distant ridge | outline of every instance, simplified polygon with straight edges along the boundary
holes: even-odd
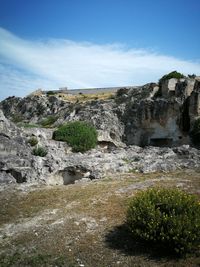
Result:
[[[89,94],[106,93],[113,93],[117,92],[120,88],[125,88],[129,89],[133,88],[137,88],[138,86],[120,86],[116,87],[112,87],[98,88],[94,88],[78,89],[79,88],[71,89],[67,89],[66,87],[62,89],[63,88],[56,90],[42,90],[42,93],[45,94],[49,92],[57,93],[70,94],[74,95],[81,94]]]

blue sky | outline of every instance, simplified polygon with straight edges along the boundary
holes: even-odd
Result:
[[[130,85],[137,85],[158,80],[160,76],[175,69],[185,74],[192,73],[200,74],[200,51],[199,47],[200,39],[200,0],[194,0],[150,0],[48,0],[0,0],[0,85],[1,99],[11,95],[23,96],[38,88],[52,89],[67,86],[71,88],[79,88]]]

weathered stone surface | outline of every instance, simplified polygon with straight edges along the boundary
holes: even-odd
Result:
[[[160,88],[156,83],[151,83],[144,86],[130,88],[121,88],[117,93],[115,99],[90,101],[83,103],[70,103],[59,99],[59,97],[42,95],[43,96],[29,96],[23,99],[11,97],[1,102],[0,105],[7,117],[11,117],[17,114],[26,121],[33,122],[39,122],[48,115],[55,115],[59,118],[54,124],[54,126],[70,121],[81,120],[87,121],[96,127],[99,133],[99,142],[104,146],[114,145],[123,147],[123,142],[128,145],[146,145],[171,146],[176,145],[191,144],[189,134],[195,119],[200,116],[200,83],[197,77],[192,78],[176,79],[171,79],[161,82]]]
[[[142,100],[135,97],[128,97],[128,99],[125,110],[122,117],[124,121],[125,126],[124,141],[128,144],[132,144],[144,146],[145,145],[170,146],[186,144],[191,144],[191,141],[189,137],[189,133],[192,127],[193,118],[196,118],[200,113],[200,92],[198,83],[198,80],[192,79],[180,79],[179,81],[175,79],[171,79],[163,82],[161,85],[160,92],[158,90],[154,97],[139,93],[144,96]]]
[[[117,146],[121,144],[122,136],[124,132],[124,126],[116,114],[117,112],[115,104],[113,101],[95,101],[92,103],[88,103],[83,105],[79,105],[75,110],[76,110],[73,115],[72,117],[72,113],[70,119],[67,118],[63,121],[66,122],[70,120],[72,121],[79,120],[86,121],[90,123],[94,126],[95,126],[98,131],[99,135],[98,136],[98,140],[101,142],[108,142],[112,143]]]
[[[168,80],[164,80],[161,85],[161,91],[163,96],[165,97],[169,97],[173,95],[175,95],[175,91],[178,80],[174,78],[172,78]]]
[[[12,181],[11,176],[18,182],[24,182],[28,180],[28,175],[31,171],[31,158],[29,149],[22,135],[23,135],[19,128],[18,129],[15,125],[5,118],[2,111],[0,109],[0,173],[2,170],[1,176],[5,178],[6,176],[10,182]]]
[[[200,81],[196,78],[169,81],[160,87],[156,84],[151,83],[137,88],[123,88],[116,95],[115,99],[98,100],[82,103],[71,103],[63,101],[55,96],[30,96],[23,98],[10,97],[0,103],[3,113],[0,109],[0,183],[25,182],[42,182],[52,184],[68,184],[80,179],[92,179],[100,178],[110,173],[134,171],[146,172],[174,170],[178,168],[195,168],[200,166],[200,151],[187,145],[191,144],[189,136],[194,120],[200,116]],[[52,140],[53,129],[35,128],[20,128],[8,120],[16,114],[27,122],[39,122],[48,115],[55,114],[59,119],[52,125],[55,126],[70,121],[82,120],[90,123],[97,128],[99,144],[97,148],[83,154],[71,152],[71,148],[65,143]],[[37,137],[39,146],[44,147],[48,153],[44,158],[32,155],[32,148],[28,142],[31,137]]]
[[[92,150],[86,153],[72,153],[70,149],[65,142],[59,142],[52,140],[52,129],[39,129],[35,128],[20,130],[6,119],[1,112],[1,134],[7,131],[7,135],[0,135],[0,181],[5,183],[16,182],[20,183],[27,182],[42,182],[50,184],[65,184],[72,183],[79,179],[85,178],[90,179],[101,178],[110,173],[136,171],[144,172],[161,171],[166,171],[173,170],[184,167],[191,168],[200,166],[200,151],[196,149],[192,149],[188,146],[173,149],[169,148],[161,148],[151,147],[143,148],[136,146],[131,146],[123,148],[112,147],[111,150],[105,150],[100,148]],[[32,149],[27,141],[32,136],[36,137],[39,141],[39,145],[45,147],[48,151],[47,156],[43,158],[32,155]],[[21,135],[18,135],[19,131]]]
[[[176,101],[167,101],[164,99],[157,99],[155,100],[143,100],[138,103],[136,102],[131,105],[127,105],[127,109],[124,115],[125,123],[126,127],[125,132],[126,144],[134,144],[142,146],[149,145],[159,145],[159,140],[162,146],[162,139],[165,146],[165,140],[167,146],[171,146],[173,142],[180,145],[178,137],[182,135],[179,129],[177,122],[177,117],[179,106]]]
[[[185,99],[190,96],[194,88],[195,82],[195,80],[193,79],[181,79],[181,81],[180,82],[176,84],[175,91],[175,96],[177,97],[181,97]]]
[[[5,171],[0,171],[0,185],[3,184],[17,183],[16,182],[16,181],[13,176],[9,173],[8,173]]]
[[[10,97],[5,100],[1,102],[0,107],[3,111],[6,117],[15,119],[24,120],[32,122],[37,122],[49,115],[53,115],[55,114],[63,108],[63,106],[68,106],[68,104],[57,97],[53,96],[47,96],[31,95],[25,98],[11,97]]]
[[[191,120],[193,120],[200,116],[200,81],[196,80],[194,85],[194,89],[191,94],[191,96],[189,100],[190,101],[189,110],[189,114],[191,118]]]

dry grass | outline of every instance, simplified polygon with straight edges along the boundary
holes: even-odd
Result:
[[[25,190],[19,186],[11,187],[1,192],[0,199],[0,233],[1,237],[0,242],[1,253],[0,266],[90,266],[88,267],[126,266],[199,266],[200,262],[200,257],[196,256],[190,257],[186,259],[175,259],[168,256],[162,257],[158,255],[150,248],[141,245],[130,239],[127,229],[124,226],[126,208],[130,198],[139,190],[144,190],[151,186],[178,186],[190,192],[200,194],[200,173],[196,171],[179,171],[179,172],[168,174],[159,173],[142,175],[143,174],[130,174],[117,175],[101,180],[88,183],[65,186],[39,187],[29,187]]]
[[[79,102],[83,103],[86,102],[96,100],[105,100],[110,99],[114,97],[115,93],[100,93],[96,94],[76,94],[78,95],[58,94],[58,95],[62,100],[72,102],[72,103]]]

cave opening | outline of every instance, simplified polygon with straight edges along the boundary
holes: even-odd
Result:
[[[168,147],[172,146],[173,142],[173,138],[151,138],[150,140],[150,144],[151,146],[164,147]]]
[[[190,123],[189,108],[189,98],[187,98],[184,104],[183,104],[181,116],[180,122],[180,126],[183,132],[189,132],[190,130]]]

